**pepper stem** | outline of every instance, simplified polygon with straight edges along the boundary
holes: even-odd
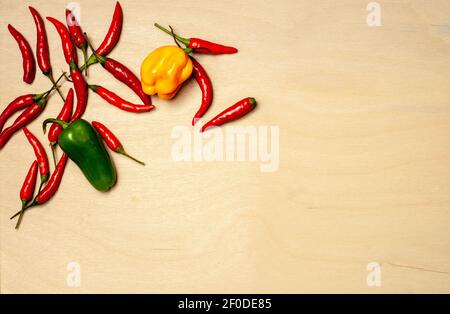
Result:
[[[177,40],[184,44],[187,48],[189,46],[190,40],[191,39],[184,38],[170,31],[159,24],[158,23],[154,23],[154,26],[158,28],[164,32],[172,36]]]
[[[35,96],[35,100],[38,101],[48,96],[48,94],[56,88],[57,88],[59,92],[58,86],[59,88],[58,83],[62,78],[65,74],[65,72],[63,72],[63,73],[58,79],[56,82],[53,82],[54,80],[52,82],[53,84],[51,88],[45,92],[37,95]]]
[[[56,86],[57,82],[55,82],[52,71],[51,70],[46,74],[45,74],[56,88],[58,93],[63,101],[65,102],[65,99],[61,91],[58,86]]]
[[[52,153],[52,155],[55,167],[55,168],[57,167],[57,163],[56,161],[57,157],[56,152],[56,142],[52,142],[51,141],[50,146]]]
[[[86,65],[87,62],[87,45],[83,45],[81,48],[83,54],[83,58]],[[88,67],[86,66],[83,70],[79,69],[82,71],[84,70],[86,78],[88,75]]]
[[[24,209],[26,205],[27,200],[22,200],[22,204],[21,209],[19,213],[19,217],[15,227],[15,229],[18,229],[20,225],[25,211]]]
[[[64,129],[68,127],[70,123],[68,123],[64,121],[57,119],[51,118],[47,118],[49,119],[44,120],[43,125],[43,130],[45,135],[46,131],[46,127],[48,123],[56,123],[58,124]]]
[[[86,32],[84,32],[84,35],[88,44],[89,48],[92,50],[92,54],[88,60],[88,62],[85,64],[89,64],[87,66],[91,65],[89,63],[89,60],[93,57],[94,59],[95,57],[95,62],[91,61],[92,64],[99,62],[102,64],[104,64],[107,60],[106,58],[97,54],[95,49],[93,47],[90,41]]]
[[[32,200],[34,201],[24,207],[19,211],[15,213],[11,218],[10,216],[10,220],[14,219],[16,217],[21,214],[23,215],[24,212],[30,208],[39,204],[34,200]]]
[[[123,155],[144,166],[145,166],[145,163],[137,159],[130,155],[125,151],[123,147],[119,147],[116,151],[116,153],[122,154]]]

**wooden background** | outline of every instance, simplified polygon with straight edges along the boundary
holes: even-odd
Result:
[[[117,110],[92,92],[85,118],[102,121],[114,130],[130,153],[148,162],[144,168],[120,156],[113,155],[119,174],[118,184],[110,193],[102,194],[92,189],[73,162],[68,164],[60,191],[50,203],[27,213],[18,232],[8,217],[19,208],[18,191],[34,155],[24,136],[18,133],[0,153],[1,293],[157,292],[367,292],[450,292],[450,2],[446,0],[420,1],[381,1],[381,27],[367,26],[367,1],[161,1],[121,1],[125,19],[121,41],[111,55],[138,73],[142,59],[157,46],[171,44],[171,39],[151,25],[155,22],[173,25],[180,34],[197,36],[235,45],[241,50],[234,56],[198,56],[214,83],[215,100],[207,119],[242,97],[254,96],[260,108],[234,125],[279,126],[279,171],[262,173],[257,162],[176,162],[171,159],[172,129],[180,125],[188,126],[202,96],[194,81],[189,82],[171,103],[154,98],[158,110],[137,116]],[[50,84],[39,72],[32,87],[22,82],[21,56],[6,27],[11,22],[35,45],[35,26],[26,5],[34,5],[42,15],[63,19],[66,1],[35,1],[1,0],[0,53],[0,108],[20,94],[45,91]],[[96,46],[104,39],[112,14],[115,1],[81,1],[82,24]],[[101,84],[136,102],[137,97],[98,66],[91,68],[88,82]],[[66,70],[57,34],[50,23],[46,23],[55,73]],[[55,94],[41,117],[29,127],[45,142],[40,125],[44,117],[55,116],[62,103]],[[381,287],[369,287],[366,282],[368,262],[381,264]],[[81,268],[81,286],[67,286],[68,267],[74,261]],[[63,89],[66,93],[71,84],[65,82]]]

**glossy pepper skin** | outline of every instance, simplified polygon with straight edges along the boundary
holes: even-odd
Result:
[[[145,58],[141,66],[141,78],[142,88],[145,93],[149,95],[159,94],[157,95],[163,99],[170,99],[174,97],[181,86],[191,75],[193,70],[193,66],[191,60],[184,50],[176,46],[163,46],[156,49]]]
[[[115,185],[117,179],[117,175],[115,167],[100,137],[90,123],[82,119],[75,120],[71,123],[67,123],[56,119],[48,119],[43,122],[44,131],[47,123],[57,123],[64,128],[58,138],[58,143],[61,148],[68,156],[72,160],[76,163],[93,187],[100,191],[106,192]]]
[[[33,83],[36,73],[36,63],[34,57],[33,52],[28,42],[23,35],[12,26],[13,25],[8,24],[8,29],[9,31],[16,41],[18,45],[22,55],[23,67],[23,81],[29,84]]]

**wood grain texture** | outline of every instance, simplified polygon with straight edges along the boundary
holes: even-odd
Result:
[[[171,103],[154,99],[158,109],[148,114],[136,115],[116,110],[91,92],[86,119],[102,121],[120,137],[129,153],[148,162],[145,168],[114,154],[120,182],[110,193],[102,194],[92,189],[74,164],[69,162],[60,191],[50,203],[26,214],[19,232],[8,218],[19,208],[18,191],[34,154],[22,134],[15,136],[0,154],[1,293],[45,292],[77,293],[82,292],[256,292],[450,292],[450,1],[381,1],[382,27],[367,27],[367,1],[162,1],[121,1],[125,17],[121,42],[111,55],[138,73],[141,61],[153,48],[172,43],[169,37],[151,26],[155,22],[172,25],[181,33],[237,46],[241,50],[234,56],[198,56],[214,83],[215,100],[207,119],[244,96],[254,96],[260,104],[256,111],[234,125],[278,126],[280,130],[280,162],[278,172],[260,173],[259,162],[174,162],[171,157],[173,126],[188,125],[200,102],[200,91],[191,80]],[[1,108],[18,95],[46,90],[50,83],[40,74],[31,87],[21,82],[21,56],[5,25],[12,23],[35,45],[35,27],[26,5],[34,5],[42,15],[63,18],[66,1],[35,1],[1,0],[0,52]],[[108,28],[115,1],[81,1],[82,23],[94,44],[99,44]],[[135,102],[138,98],[98,66],[90,68],[89,82],[100,84]],[[54,72],[66,69],[56,31],[47,23]],[[81,286],[72,288],[66,284],[67,264],[76,261],[81,266]],[[366,264],[377,261],[381,266],[381,287],[368,287]],[[55,94],[42,117],[54,116],[59,110],[61,102]],[[29,127],[42,140],[46,140],[40,129],[41,118]],[[71,84],[65,83],[62,89],[66,92]]]

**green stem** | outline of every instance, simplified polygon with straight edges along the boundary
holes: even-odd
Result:
[[[34,198],[33,202],[32,202],[24,207],[19,211],[15,213],[11,218],[10,216],[10,220],[14,219],[14,218],[22,213],[23,213],[30,208],[34,206],[38,205],[38,202],[37,204]]]
[[[190,40],[191,39],[184,38],[176,34],[165,28],[159,24],[158,23],[154,23],[154,26],[158,28],[164,32],[176,38],[176,40],[180,41],[182,43],[187,47],[189,46]]]
[[[56,153],[56,144],[57,143],[53,142],[51,144],[50,142],[51,152],[52,150],[52,155],[55,167],[55,168],[57,167],[56,156],[57,158]]]
[[[145,163],[137,159],[130,155],[125,151],[123,147],[121,147],[117,149],[116,152],[125,156],[142,165],[145,166]]]
[[[65,99],[62,93],[59,88],[56,84],[58,83],[61,78],[61,77],[55,82],[52,71],[51,70],[46,74],[45,74],[49,79],[52,83],[54,87],[56,87],[58,93],[63,101],[65,102]]]
[[[21,209],[19,213],[19,217],[15,227],[15,229],[18,229],[20,225],[25,211],[26,201],[24,200],[22,200],[22,205]]]
[[[49,119],[44,120],[43,125],[43,130],[45,135],[46,131],[46,125],[49,123],[56,123],[60,125],[64,129],[68,127],[70,123],[68,123],[64,121],[57,119],[51,118],[47,118]]]
[[[81,49],[83,54],[83,58],[86,65],[87,62],[87,45],[83,45]],[[79,69],[82,71],[84,70],[86,78],[88,75],[88,67],[85,67],[83,70]]]

